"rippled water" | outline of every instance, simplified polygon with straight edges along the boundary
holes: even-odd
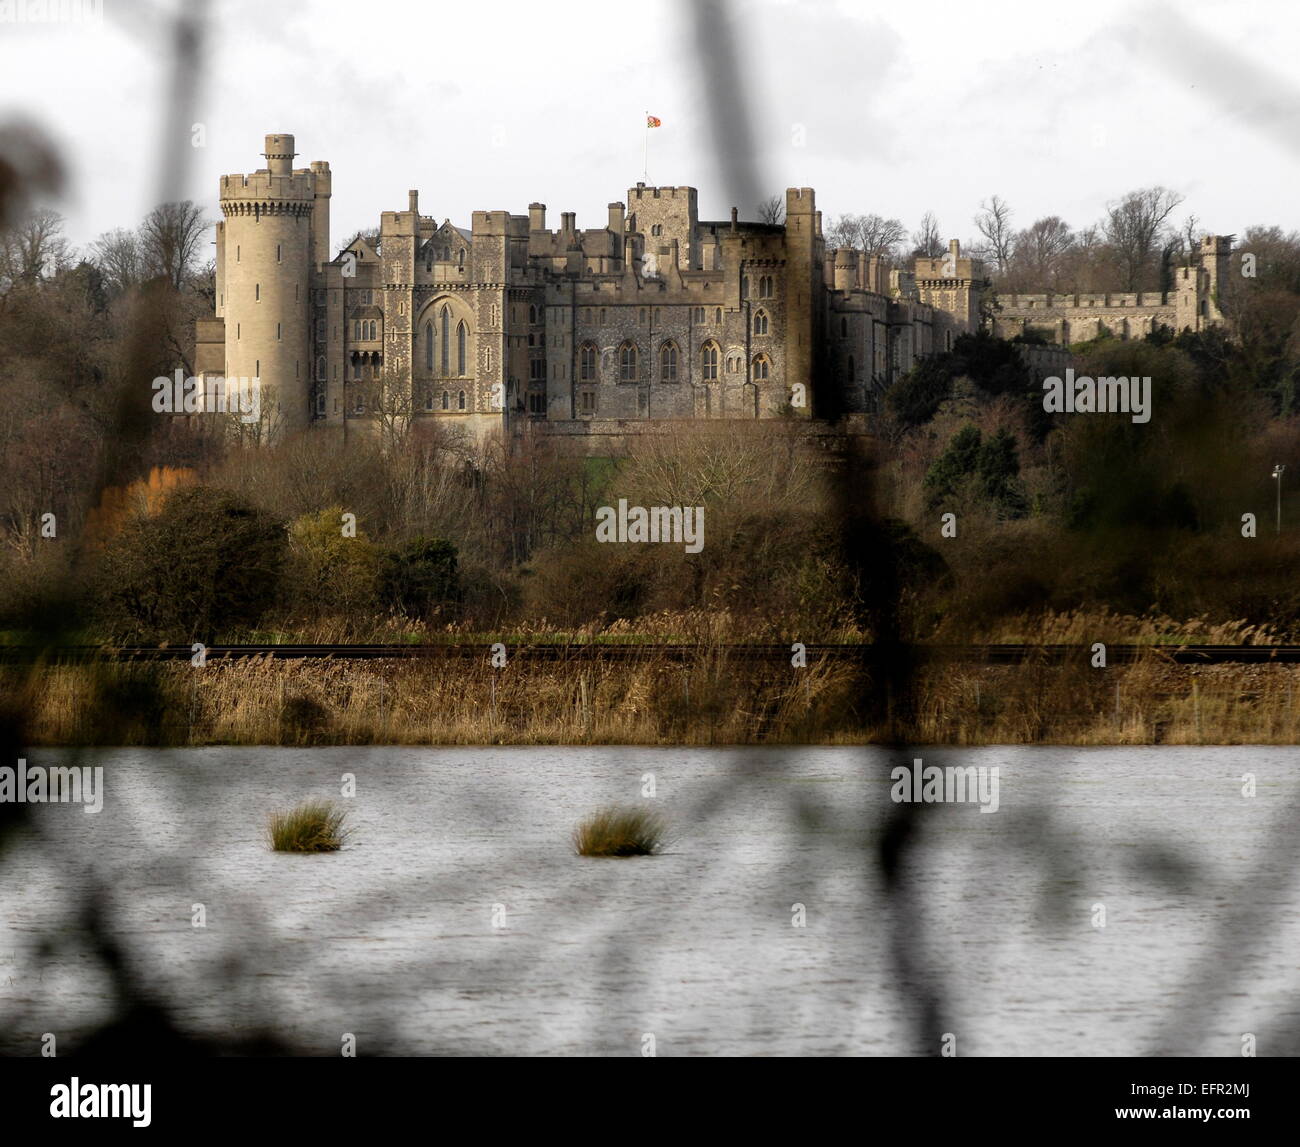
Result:
[[[356,1035],[358,1052],[639,1055],[651,1033],[657,1054],[933,1054],[945,1032],[918,1032],[917,983],[901,981],[890,944],[902,917],[887,899],[875,859],[889,802],[889,760],[881,751],[844,748],[678,750],[546,747],[461,749],[264,749],[32,751],[28,765],[87,764],[105,767],[105,808],[94,816],[73,805],[36,806],[35,825],[0,862],[0,1041],[6,1050],[37,1054],[43,1032],[57,1033],[61,1052],[115,1013],[111,984],[72,922],[77,899],[94,881],[109,894],[112,927],[150,991],[191,1032],[232,1038],[261,1023],[313,1053],[338,1054],[343,1032]],[[925,763],[999,766],[1000,810],[989,816],[971,805],[929,806],[906,871],[905,892],[919,922],[919,977],[935,986],[958,1055],[1240,1055],[1242,1033],[1255,1033],[1260,1056],[1295,1050],[1300,1014],[1300,891],[1295,883],[1295,749],[1124,748],[927,750]],[[632,860],[579,859],[568,846],[575,822],[602,803],[638,803],[648,773],[676,835],[666,855]],[[311,795],[336,797],[344,772],[356,774],[352,844],[339,854],[301,857],[270,853],[261,836],[267,812]],[[1256,775],[1256,796],[1242,796],[1244,773]],[[190,923],[201,903],[207,928]]]

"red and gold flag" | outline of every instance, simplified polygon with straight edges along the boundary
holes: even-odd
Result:
[[[662,126],[661,121],[658,117],[649,115],[647,115],[647,128],[656,128]]]

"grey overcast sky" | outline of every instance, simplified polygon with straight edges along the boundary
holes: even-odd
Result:
[[[738,53],[746,72],[759,169],[770,190],[812,185],[826,217],[849,211],[897,216],[911,229],[927,209],[937,213],[943,233],[967,241],[980,200],[996,192],[1011,202],[1019,227],[1053,213],[1077,227],[1097,220],[1109,199],[1156,182],[1180,191],[1205,230],[1239,233],[1254,222],[1300,228],[1300,83],[1292,64],[1300,47],[1300,7],[1289,0],[1178,0],[1177,6],[1104,0],[1068,6],[1037,0],[866,3],[861,0],[734,0]],[[333,168],[332,244],[405,204],[407,188],[419,188],[422,212],[468,226],[473,209],[525,211],[530,200],[546,202],[550,227],[571,209],[582,228],[603,226],[608,204],[641,179],[645,111],[664,123],[650,134],[649,183],[697,186],[702,218],[725,218],[730,206],[710,144],[709,117],[686,0],[452,4],[434,0],[213,0],[194,117],[205,130],[205,147],[193,149],[184,191],[218,218],[217,176],[262,167],[262,136],[277,130],[296,134],[299,166],[325,158]],[[74,243],[138,221],[154,197],[169,68],[160,18],[180,0],[104,0],[103,23],[0,23],[4,119],[17,113],[43,125],[63,152],[72,180],[59,202]],[[168,146],[190,149],[190,132]]]

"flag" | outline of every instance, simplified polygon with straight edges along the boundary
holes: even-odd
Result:
[[[662,126],[661,121],[658,117],[647,115],[647,128],[656,128]]]

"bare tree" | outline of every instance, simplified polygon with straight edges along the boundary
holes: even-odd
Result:
[[[868,255],[889,259],[894,257],[898,248],[906,238],[907,233],[903,224],[898,219],[888,219],[876,214],[858,215],[850,213],[840,216],[832,222],[826,236],[828,247],[850,247],[864,252]]]
[[[1113,251],[1120,268],[1125,290],[1136,291],[1141,289],[1151,267],[1155,253],[1162,245],[1168,217],[1183,200],[1183,196],[1166,188],[1156,186],[1131,192],[1107,207],[1107,215],[1102,225],[1104,238]]]
[[[1061,277],[1062,260],[1074,244],[1074,235],[1066,222],[1056,215],[1038,219],[1030,226],[1015,234],[1010,255],[1010,264],[1020,290],[1029,287],[1045,290],[1054,288]]]
[[[378,228],[369,228],[356,231],[339,249],[340,254],[359,240],[363,240],[377,252],[380,248],[380,237],[381,233]]]
[[[143,263],[140,238],[133,232],[119,228],[103,234],[90,245],[90,258],[99,269],[110,289],[117,292],[123,292],[136,285],[142,279]]]
[[[927,211],[922,217],[919,229],[911,235],[913,245],[912,256],[917,257],[936,257],[944,253],[946,246],[942,238],[938,220],[932,211]]]
[[[758,217],[760,222],[775,225],[783,225],[785,218],[785,203],[783,197],[779,195],[772,195],[757,206]]]
[[[976,227],[987,242],[988,250],[1000,275],[1006,272],[1015,236],[1010,225],[1012,211],[1009,205],[996,194],[989,201],[981,203],[981,210],[974,218]]]
[[[178,291],[193,267],[202,241],[209,225],[200,206],[189,200],[158,205],[148,214],[140,227],[139,238],[142,265],[147,276],[165,278]]]
[[[46,209],[39,209],[30,212],[13,227],[0,231],[0,291],[4,291],[18,283],[32,284],[49,277],[69,264],[69,248],[63,233],[63,219],[59,213]]]

